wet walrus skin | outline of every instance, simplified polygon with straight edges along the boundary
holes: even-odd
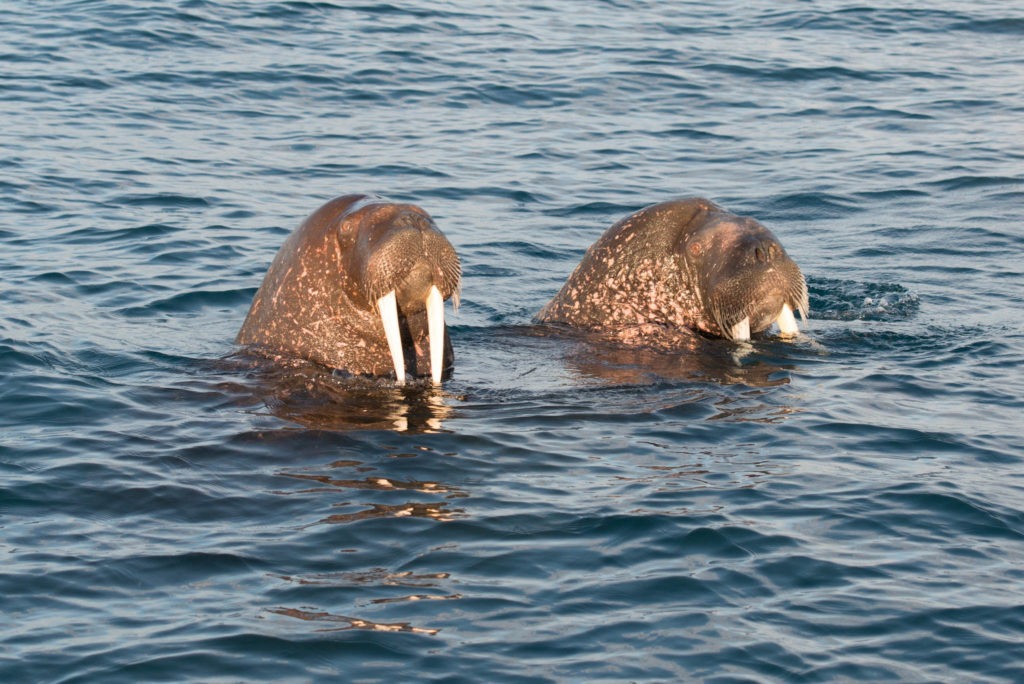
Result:
[[[557,295],[538,314],[535,321],[599,331],[625,342],[645,343],[687,329],[734,340],[746,340],[776,322],[783,337],[798,333],[794,311],[807,318],[808,298],[804,276],[770,231],[752,218],[740,217],[701,197],[664,202],[643,209],[614,224],[593,244]]]
[[[413,377],[429,375],[437,384],[452,367],[454,356],[443,318],[443,301],[458,294],[461,270],[457,253],[426,212],[414,205],[392,203],[375,196],[348,195],[331,200],[309,216],[286,240],[273,260],[236,339],[236,343],[273,356],[299,357],[355,375],[386,376],[394,373],[397,383],[404,384],[407,370]]]

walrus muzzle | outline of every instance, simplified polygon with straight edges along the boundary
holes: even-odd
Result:
[[[796,263],[790,259],[781,245],[767,229],[759,224],[744,226],[737,232],[733,225],[721,230],[722,238],[715,241],[709,251],[700,255],[705,267],[698,270],[698,290],[706,308],[723,337],[738,341],[748,341],[752,333],[761,332],[776,322],[781,336],[795,336],[799,331],[795,316],[796,311],[806,321],[809,307],[807,287],[804,277]]]
[[[415,363],[425,335],[428,341],[430,374],[434,383],[440,383],[444,369],[445,322],[443,304],[450,296],[457,310],[461,267],[455,249],[426,216],[415,211],[403,210],[391,220],[387,231],[362,231],[358,240],[366,242],[354,254],[369,255],[366,259],[354,265],[365,289],[365,296],[375,307],[380,317],[391,356],[398,384],[404,384],[406,364],[406,349],[411,348],[411,358]],[[427,326],[425,331],[420,321],[425,310]],[[403,333],[411,345],[403,344]]]

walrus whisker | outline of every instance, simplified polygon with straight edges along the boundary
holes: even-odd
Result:
[[[809,303],[806,288],[805,288],[795,296],[791,295],[790,299],[794,304],[791,309],[795,308],[799,313],[803,321],[806,323],[809,318]]]
[[[723,307],[728,305],[724,302],[717,300],[710,305],[712,317],[720,330],[723,337],[735,341],[749,341],[751,336],[750,324],[753,302],[738,310],[732,310],[727,314],[723,314]]]
[[[456,270],[457,272],[454,279],[454,283],[450,297],[453,307],[453,313],[457,313],[460,305],[461,291],[462,284],[461,281],[461,267],[457,266]]]
[[[795,309],[800,313],[802,319],[806,322],[809,317],[809,300],[808,291],[805,278],[801,272],[797,271],[797,279],[790,290],[789,295]]]
[[[426,300],[426,309],[427,313],[431,370],[431,376],[434,384],[440,384],[443,371],[444,337],[445,326],[444,321],[444,300],[441,293],[435,285],[431,285]]]
[[[731,325],[727,325],[722,314],[717,302],[713,302],[710,307],[711,318],[712,318],[720,330],[723,336],[728,337],[731,333]]]
[[[397,385],[405,385],[405,366],[398,315],[396,291],[392,290],[377,300],[377,307],[380,315],[395,371]],[[431,335],[431,344],[433,344],[433,335]]]

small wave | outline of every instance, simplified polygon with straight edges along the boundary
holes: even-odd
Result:
[[[164,223],[154,223],[129,228],[109,229],[102,229],[91,226],[70,231],[61,237],[61,241],[71,244],[107,244],[125,241],[132,243],[145,242],[164,238],[179,232],[179,228]]]
[[[589,93],[580,90],[577,84],[567,84],[563,87],[517,86],[498,83],[486,83],[449,95],[447,101],[452,104],[461,104],[478,106],[481,102],[508,105],[524,108],[547,108],[563,106]],[[585,88],[581,90],[594,90]]]
[[[500,256],[511,252],[525,257],[545,259],[554,259],[561,258],[562,254],[547,247],[534,242],[521,240],[499,240],[484,243],[474,246],[474,256],[478,259],[496,258],[507,259],[507,256]],[[497,261],[492,261],[492,263],[483,267],[499,267]],[[509,265],[506,260],[503,265]]]
[[[1010,186],[1024,186],[1024,178],[1011,176],[985,176],[957,176],[927,184],[947,192],[971,189]]]
[[[832,31],[873,33],[888,35],[922,32],[927,33],[954,30],[966,20],[966,14],[930,8],[891,8],[860,6],[840,9],[835,11],[805,10],[795,11],[791,10],[775,12],[762,19],[762,25],[804,31]]]
[[[662,131],[656,135],[661,137],[674,138],[679,138],[689,140],[707,140],[736,141],[740,139],[736,137],[728,135],[719,134],[697,128],[683,127],[673,127]]]
[[[1014,17],[993,19],[975,19],[955,23],[949,26],[950,31],[962,31],[986,34],[1007,35],[1024,35],[1024,18]]]
[[[748,66],[731,63],[707,63],[702,66],[703,69],[725,75],[759,80],[779,81],[791,83],[824,80],[878,81],[888,78],[887,74],[873,71],[857,70],[845,67],[800,67],[763,65],[765,66]]]
[[[903,188],[893,188],[883,190],[858,192],[853,195],[868,204],[875,202],[898,200],[921,199],[931,197],[931,193],[918,190]]]
[[[567,205],[560,207],[542,209],[545,215],[556,217],[598,216],[605,217],[615,217],[615,221],[641,208],[641,205],[614,203],[600,200]]]
[[[131,206],[174,207],[194,207],[205,208],[211,206],[211,201],[201,197],[189,196],[173,193],[141,193],[117,196],[108,201],[111,203]]]
[[[242,289],[212,290],[196,290],[178,294],[165,298],[153,301],[143,306],[131,306],[120,310],[121,314],[131,317],[145,317],[160,313],[184,313],[197,314],[207,308],[225,309],[233,311],[250,302],[254,293],[254,289],[244,288]]]
[[[838,218],[852,215],[865,211],[867,206],[848,197],[822,192],[803,192],[771,197],[764,206],[765,210],[790,220],[797,218],[801,220],[812,220],[824,218]]]
[[[908,291],[904,286],[894,283],[865,283],[849,280],[838,280],[823,278],[808,279],[809,296],[812,308],[812,317],[818,319],[848,321],[854,320],[877,321],[897,321],[906,320],[917,314],[920,308],[920,301],[918,296]]]
[[[231,244],[211,245],[203,241],[194,240],[190,241],[180,240],[172,243],[156,244],[149,244],[130,251],[153,254],[147,263],[152,264],[194,264],[207,262],[219,269],[224,265],[244,259],[247,255],[236,246]]]
[[[536,189],[531,191],[518,188],[495,186],[460,187],[456,186],[439,186],[419,193],[425,197],[439,197],[451,200],[463,200],[478,197],[493,197],[510,200],[520,205],[532,205],[548,202],[550,198]]]
[[[414,176],[430,178],[451,178],[451,175],[441,170],[416,164],[404,163],[406,164],[385,164],[372,167],[373,173],[378,174],[384,177],[395,176]]]
[[[49,79],[48,84],[56,88],[63,89],[86,90],[107,90],[113,88],[115,83],[109,80],[88,77],[86,76],[63,76]]]
[[[908,111],[902,109],[888,108],[866,105],[858,105],[843,109],[840,115],[845,118],[870,118],[924,120],[933,120],[935,117],[929,115]]]
[[[0,371],[8,380],[4,383],[9,386],[19,374],[27,372],[31,374],[42,369],[51,369],[57,366],[60,362],[61,353],[51,345],[17,343],[13,340],[0,340]]]
[[[938,489],[934,487],[925,487],[918,483],[907,483],[893,486],[879,493],[874,497],[876,505],[884,506],[891,509],[890,517],[904,533],[908,532],[945,539],[947,535],[942,531],[953,529],[969,534],[974,538],[1005,539],[1024,541],[1024,515],[1020,511],[1006,508],[975,498],[951,485]]]

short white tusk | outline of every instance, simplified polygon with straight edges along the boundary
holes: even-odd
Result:
[[[750,341],[750,320],[748,316],[741,321],[733,326],[731,330],[731,338],[736,341]]]
[[[405,385],[405,367],[398,316],[396,294],[393,290],[377,300],[377,305],[386,336],[395,371],[397,385]]]
[[[788,304],[784,303],[776,322],[779,328],[780,336],[787,337],[795,336],[799,333],[799,329],[793,311]]]
[[[438,288],[432,285],[427,296],[426,305],[428,324],[431,370],[432,381],[436,384],[440,384],[442,378],[444,357],[444,336],[445,332],[444,313],[444,300]]]

